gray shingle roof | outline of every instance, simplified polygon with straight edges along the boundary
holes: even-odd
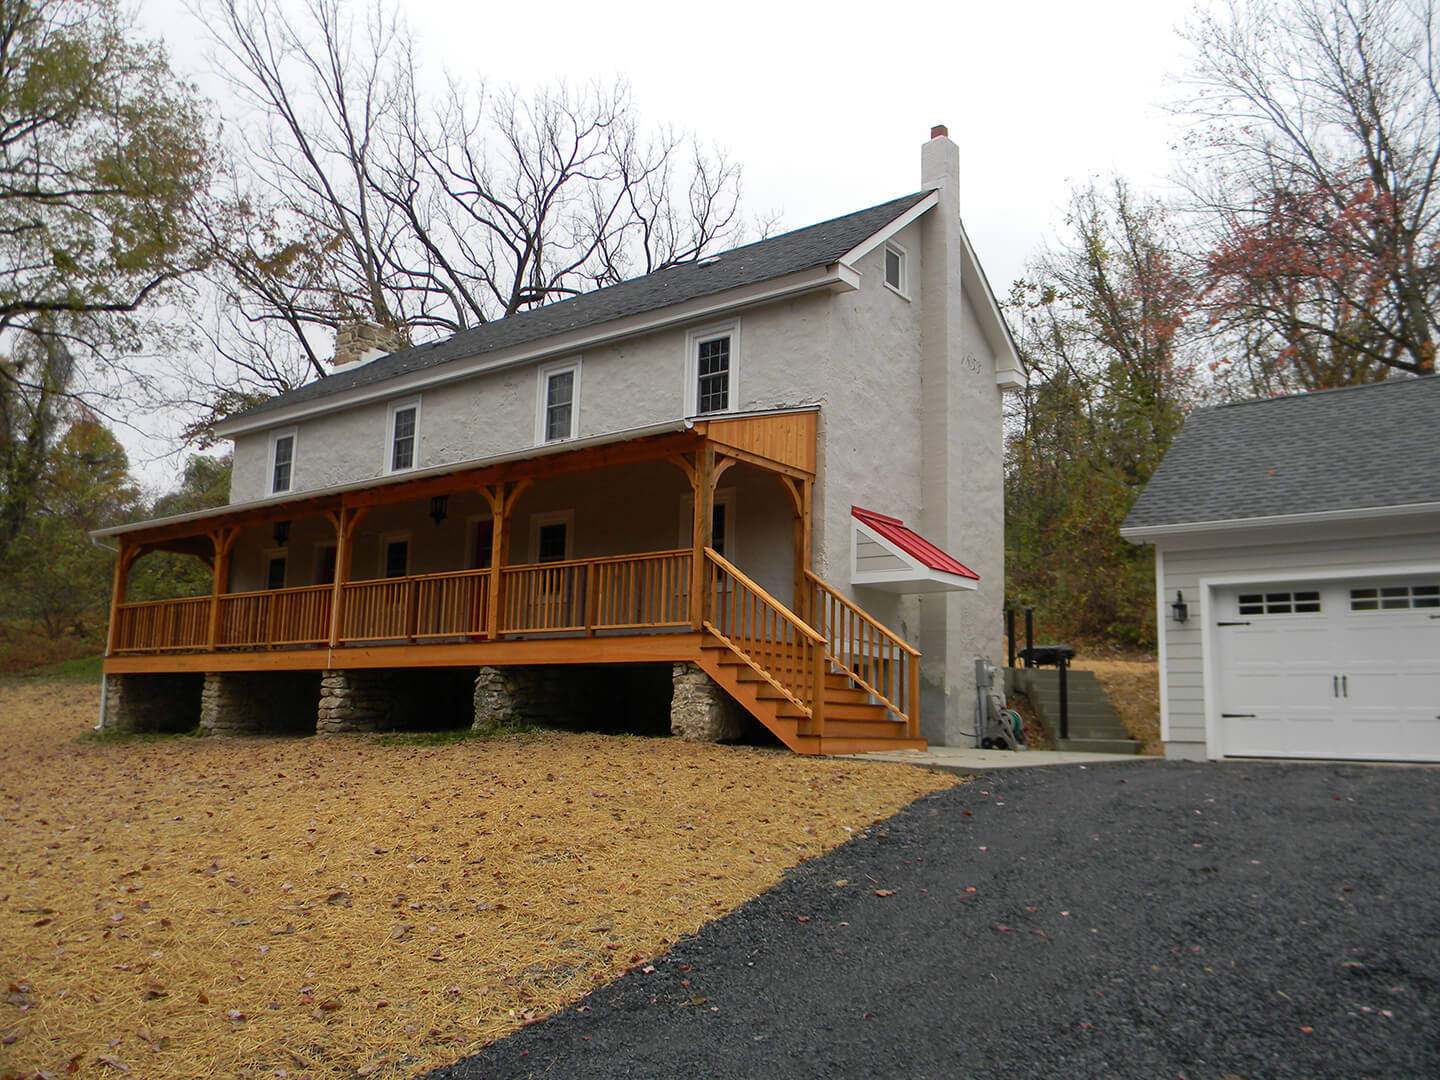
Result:
[[[845,253],[923,200],[930,192],[923,191],[841,217],[730,250],[699,262],[683,263],[638,278],[462,331],[444,340],[407,349],[311,383],[236,414],[236,418],[256,415],[279,407],[302,403],[453,361],[638,314],[838,261]]]
[[[1440,376],[1432,376],[1200,409],[1192,413],[1123,524],[1125,529],[1251,519],[1280,515],[1399,506],[1440,501]]]

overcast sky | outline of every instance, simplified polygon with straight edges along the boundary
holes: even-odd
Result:
[[[746,209],[779,214],[783,228],[797,228],[909,193],[919,187],[919,151],[933,124],[944,124],[961,149],[962,214],[993,288],[1003,296],[1032,254],[1061,226],[1071,186],[1119,171],[1140,191],[1162,191],[1175,167],[1178,130],[1163,109],[1188,61],[1177,30],[1196,8],[1193,0],[1077,4],[1070,0],[1017,0],[1009,5],[948,2],[794,4],[787,0],[734,0],[719,4],[570,0],[502,4],[409,0],[402,7],[426,69],[525,88],[555,80],[628,79],[643,123],[672,125],[724,150],[743,167]],[[166,39],[177,67],[196,75],[203,60],[200,29],[178,0],[141,0],[142,28]]]
[[[1161,105],[1175,92],[1166,77],[1186,70],[1184,44],[1175,31],[1195,7],[1193,0],[1152,0],[1083,4],[1068,0],[1017,0],[1011,3],[935,2],[798,4],[783,0],[696,4],[548,0],[538,4],[457,4],[441,0],[412,0],[403,8],[425,51],[453,70],[522,85],[554,77],[628,77],[644,119],[677,125],[723,147],[743,166],[748,206],[781,212],[784,226],[799,227],[913,191],[919,186],[919,149],[934,124],[946,124],[962,153],[962,210],[973,241],[995,288],[1003,293],[1047,232],[1060,223],[1071,183],[1118,170],[1141,189],[1159,188],[1173,168],[1175,132]]]

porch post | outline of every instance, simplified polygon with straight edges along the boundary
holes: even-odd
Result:
[[[813,481],[806,479],[799,479],[781,474],[778,478],[791,501],[794,514],[794,545],[793,556],[794,604],[792,610],[804,621],[812,623],[809,602],[812,590],[805,575],[811,564],[812,528],[812,503]]]
[[[128,585],[128,571],[138,555],[137,547],[122,537],[117,555],[112,590],[112,600],[107,635],[106,656],[114,655],[118,645],[119,625],[119,607],[125,603]]]
[[[352,540],[355,529],[368,511],[368,507],[347,508],[343,506],[335,514],[327,514],[336,528],[337,543],[335,571],[332,592],[328,645],[333,649],[339,644],[342,619],[343,587],[350,579],[353,550]]]
[[[209,533],[214,549],[214,560],[212,566],[212,589],[207,640],[209,652],[217,649],[219,625],[219,599],[228,587],[229,570],[232,550],[240,531],[239,527],[224,526]]]
[[[503,481],[482,491],[491,507],[492,515],[492,542],[490,576],[490,595],[487,616],[487,638],[492,641],[498,640],[500,633],[500,616],[503,600],[501,593],[502,569],[509,560],[509,520],[511,512],[521,496],[527,491],[533,482],[532,478],[525,478],[514,483],[507,493],[507,483]]]
[[[697,451],[694,472],[693,521],[690,613],[692,628],[699,631],[711,615],[711,599],[706,584],[707,580],[705,549],[712,544],[715,452],[708,444]]]

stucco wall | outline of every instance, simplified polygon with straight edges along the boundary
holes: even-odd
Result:
[[[1202,546],[1180,546],[1187,541],[1170,539],[1156,549],[1160,606],[1158,616],[1163,636],[1162,736],[1169,752],[1178,756],[1204,756],[1206,736],[1206,706],[1204,694],[1204,655],[1206,623],[1201,610],[1201,579],[1231,579],[1260,575],[1271,580],[1299,583],[1309,578],[1361,573],[1370,568],[1440,564],[1440,520],[1426,523],[1394,524],[1377,534],[1376,524],[1267,531],[1261,537],[1214,539]],[[1193,614],[1184,625],[1174,623],[1169,606],[1178,590],[1183,592]]]
[[[536,420],[540,389],[537,364],[529,364],[432,389],[303,421],[297,425],[291,492],[302,493],[385,475],[390,405],[419,397],[420,409],[416,468],[428,468],[513,452],[536,445]],[[581,366],[577,437],[607,434],[680,418],[685,414],[687,327],[659,332],[577,354]],[[817,294],[745,311],[738,317],[739,353],[734,375],[738,391],[733,404],[742,410],[813,402],[823,391],[827,374],[827,296]],[[270,434],[254,433],[236,438],[232,504],[268,496]]]

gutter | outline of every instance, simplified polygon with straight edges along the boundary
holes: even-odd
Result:
[[[1440,513],[1440,501],[1386,506],[1352,508],[1237,519],[1220,519],[1146,526],[1122,527],[1119,532],[1122,538],[1134,544],[1138,544],[1168,537],[1204,532],[1228,532],[1271,527],[1342,523],[1377,518],[1389,518]]]

